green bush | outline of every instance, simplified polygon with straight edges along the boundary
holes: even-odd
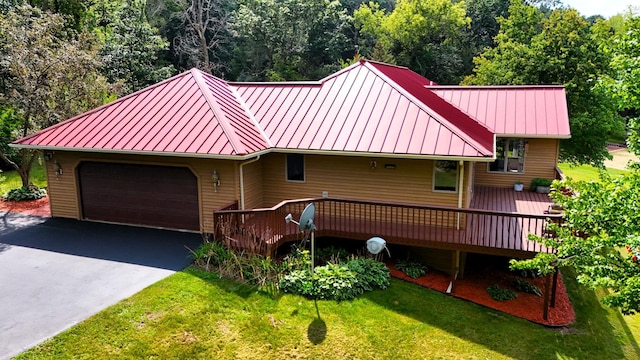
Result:
[[[399,260],[395,265],[395,269],[399,270],[403,272],[408,276],[415,279],[421,276],[425,275],[428,269],[427,267],[417,262],[413,262],[408,259],[404,260]]]
[[[2,198],[6,201],[19,201],[36,200],[42,198],[46,196],[46,189],[40,189],[36,187],[20,187],[22,188],[13,189],[7,192]]]
[[[210,266],[217,266],[232,257],[232,253],[222,244],[218,242],[209,241],[205,239],[202,245],[194,251],[191,250],[195,265],[205,270],[209,271]]]
[[[390,282],[390,274],[388,269],[383,263],[370,259],[356,258],[344,264],[328,264],[324,266],[316,267],[313,274],[307,269],[294,270],[283,276],[279,283],[280,290],[287,293],[293,293],[316,299],[336,300],[340,301],[353,299],[366,291],[377,289],[386,289]]]
[[[316,265],[325,265],[328,263],[334,263],[332,264],[342,263],[346,262],[352,254],[345,249],[332,246],[329,246],[315,250]]]
[[[536,295],[538,296],[542,296],[542,291],[536,286],[525,280],[521,279],[516,279],[516,286],[515,286],[517,290],[523,292]]]
[[[357,285],[364,291],[371,291],[375,289],[386,289],[390,284],[390,272],[387,266],[383,263],[372,259],[362,258],[355,258],[347,262],[346,266],[357,275],[358,280]]]
[[[517,293],[511,290],[504,288],[499,287],[497,284],[494,284],[487,288],[487,291],[491,298],[497,301],[502,301],[509,300],[517,298]]]
[[[291,252],[283,258],[282,263],[283,271],[288,272],[296,270],[302,270],[309,269],[311,265],[311,258],[309,250],[304,250],[294,245]]]
[[[530,185],[530,189],[531,191],[535,191],[538,186],[545,187],[551,186],[552,182],[552,181],[545,178],[534,178],[533,180],[532,178]]]

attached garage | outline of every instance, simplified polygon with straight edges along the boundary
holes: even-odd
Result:
[[[78,182],[82,215],[83,219],[157,227],[200,231],[200,217],[198,195],[198,182],[196,177],[188,167],[92,162],[82,162],[78,167]]]

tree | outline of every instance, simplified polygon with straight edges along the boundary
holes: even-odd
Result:
[[[610,136],[619,133],[622,128],[622,122],[611,99],[604,90],[597,85],[598,81],[609,69],[609,56],[602,52],[587,23],[575,10],[554,9],[547,17],[535,8],[524,4],[519,0],[513,0],[509,10],[509,17],[498,19],[502,27],[495,39],[497,44],[495,48],[488,49],[480,56],[475,59],[475,74],[466,78],[463,83],[482,85],[562,84],[566,88],[572,134],[572,138],[561,143],[561,159],[575,163],[590,163],[600,167],[609,155],[606,148],[606,142]]]
[[[632,171],[622,176],[614,178],[602,173],[600,182],[591,182],[578,181],[554,182],[554,188],[558,190],[551,193],[552,200],[564,208],[564,217],[562,223],[549,225],[555,237],[532,237],[530,238],[556,250],[555,254],[539,253],[533,259],[517,261],[511,260],[512,268],[519,269],[534,269],[543,274],[548,274],[554,271],[556,267],[573,267],[577,274],[577,280],[592,289],[603,288],[607,290],[607,294],[602,300],[605,304],[619,309],[626,314],[640,312],[640,171]]]
[[[393,11],[387,14],[385,10],[375,3],[361,6],[354,14],[356,23],[360,28],[361,33],[365,35],[374,35],[380,43],[396,60],[398,64],[407,66],[424,76],[440,83],[458,83],[463,75],[464,67],[461,48],[462,37],[471,21],[465,14],[465,2],[453,2],[449,0],[400,0]]]
[[[227,23],[229,19],[227,0],[173,0],[176,6],[180,8],[180,12],[174,13],[179,22],[182,29],[173,40],[173,49],[183,63],[186,63],[188,67],[196,67],[206,72],[221,75],[226,71],[226,67],[219,59],[219,54],[230,35]]]
[[[85,34],[75,34],[65,28],[62,16],[41,11],[27,4],[0,16],[0,74],[3,80],[0,104],[13,109],[14,115],[21,122],[13,134],[14,138],[26,136],[45,127],[52,125],[61,120],[102,104],[116,91],[98,72],[100,64],[96,50],[91,41]],[[0,157],[13,166],[21,177],[23,186],[29,186],[29,172],[36,155],[33,150],[22,149],[18,151],[19,162],[12,161],[5,152],[0,152]]]
[[[633,17],[629,15],[624,22],[624,29],[615,33],[613,37],[608,39],[605,45],[612,54],[611,65],[613,72],[610,78],[605,81],[605,85],[617,102],[618,108],[628,121],[628,137],[627,141],[630,149],[636,154],[640,154],[640,16]]]
[[[345,54],[353,57],[353,51],[345,32],[351,18],[347,14],[345,9],[337,1],[321,0],[257,0],[255,1],[242,1],[237,11],[233,13],[231,26],[235,35],[236,44],[235,57],[237,61],[234,72],[240,80],[297,80],[317,78],[325,76],[339,68],[339,63]]]
[[[168,43],[157,34],[157,30],[150,25],[145,16],[144,2],[138,0],[116,3],[117,8],[110,10],[111,19],[96,22],[103,25],[94,28],[104,40],[99,52],[102,58],[101,71],[111,84],[123,80],[126,93],[135,91],[169,77],[174,73],[175,69],[171,65],[163,66],[159,63],[158,54],[168,48]],[[96,6],[105,8],[104,1]]]

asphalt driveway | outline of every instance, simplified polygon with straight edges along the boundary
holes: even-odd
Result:
[[[14,213],[0,213],[0,359],[9,358],[51,337],[107,307],[184,268],[190,263],[188,247],[194,249],[202,239],[198,234],[95,223],[61,219],[48,219]]]

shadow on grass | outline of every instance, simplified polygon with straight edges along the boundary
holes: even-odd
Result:
[[[317,300],[314,300],[316,311],[317,316],[309,325],[307,331],[307,337],[309,341],[315,345],[322,343],[325,339],[327,335],[327,327],[325,321],[321,318],[318,306]]]
[[[615,332],[607,317],[607,310],[602,307],[594,293],[578,286],[574,280],[570,280],[572,300],[578,292],[583,306],[576,306],[577,323],[569,328],[557,329],[549,328],[523,320],[501,312],[459,299],[453,298],[441,293],[399,280],[394,279],[389,290],[366,293],[363,297],[389,310],[412,318],[423,323],[431,325],[457,337],[480,345],[491,350],[516,359],[545,358],[582,358],[621,359],[625,357],[621,344],[611,340],[616,337]]]

